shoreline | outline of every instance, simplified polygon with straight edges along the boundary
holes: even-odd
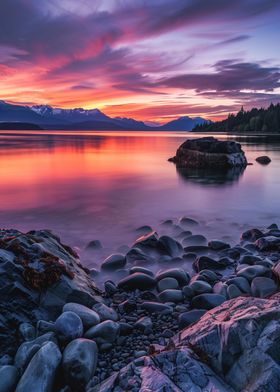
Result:
[[[277,295],[279,289],[278,285],[280,250],[280,231],[275,223],[266,229],[253,229],[241,234],[241,242],[234,246],[219,240],[208,241],[202,234],[192,234],[192,228],[199,229],[199,222],[184,216],[177,222],[165,221],[162,227],[167,228],[174,234],[160,236],[146,225],[139,230],[139,238],[126,253],[110,256],[101,264],[100,272],[89,270],[81,265],[78,255],[69,246],[62,244],[57,236],[46,230],[21,233],[15,230],[1,230],[0,236],[2,277],[1,282],[1,307],[4,320],[1,341],[0,375],[7,384],[11,373],[18,391],[25,391],[33,385],[41,385],[42,377],[47,377],[54,391],[70,390],[93,391],[112,391],[118,386],[130,391],[128,375],[140,366],[144,373],[136,381],[134,390],[138,391],[150,370],[151,360],[160,375],[157,381],[160,385],[164,377],[166,386],[179,386],[166,370],[174,365],[169,357],[170,352],[178,353],[178,347],[183,344],[189,347],[185,355],[195,361],[195,366],[200,366],[207,387],[223,385],[221,391],[234,387],[224,374],[222,369],[216,370],[213,362],[209,364],[212,376],[208,376],[198,342],[199,329],[208,323],[212,313],[250,304],[274,301],[261,299]],[[104,276],[105,284],[101,291],[95,284],[99,274]],[[161,368],[158,362],[154,363],[154,358],[164,358],[167,368]],[[37,374],[36,369],[45,365],[48,373]],[[82,360],[82,355],[88,356],[87,365]],[[233,310],[228,319],[237,317]],[[196,380],[192,380],[192,387],[198,387]],[[186,343],[193,336],[191,345]],[[81,371],[72,371],[78,366]],[[258,317],[253,314],[248,318]],[[231,350],[235,349],[232,341]],[[222,345],[219,352],[224,352]],[[222,327],[222,319],[218,324]]]

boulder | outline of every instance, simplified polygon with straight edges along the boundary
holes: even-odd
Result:
[[[243,295],[243,294],[239,288],[234,284],[230,284],[227,289],[227,296],[229,299],[236,298],[242,295]]]
[[[243,277],[247,279],[250,283],[255,277],[260,276],[270,276],[271,274],[271,270],[266,267],[259,265],[255,265],[253,266],[249,266],[242,269],[238,271],[237,276],[239,277]]]
[[[261,164],[266,165],[270,163],[271,161],[271,159],[267,156],[260,156],[256,158],[256,161]]]
[[[83,339],[76,339],[69,343],[64,350],[63,354],[62,363],[64,377],[66,381],[71,387],[74,390],[79,390],[84,387],[85,387],[88,382],[94,375],[97,363],[98,353],[97,347],[94,341],[81,338]]]
[[[250,229],[242,233],[241,238],[242,241],[247,241],[254,242],[258,239],[264,236],[263,232],[256,228],[252,228],[254,229]]]
[[[120,289],[127,290],[135,290],[137,289],[144,290],[148,289],[153,288],[156,286],[156,280],[152,277],[144,273],[137,272],[132,274],[131,274],[119,281],[118,286]]]
[[[265,277],[256,277],[252,280],[251,287],[252,295],[256,297],[264,298],[276,293],[277,291],[277,286],[273,279],[272,279]]]
[[[5,365],[0,367],[0,392],[14,392],[19,378],[19,374],[18,369],[14,366],[9,365]]]
[[[29,341],[35,339],[36,335],[36,331],[34,326],[32,324],[28,323],[21,323],[19,327],[19,331],[21,335],[24,339],[25,341]]]
[[[280,239],[279,237],[271,236],[265,236],[267,237],[258,238],[260,239],[256,240],[255,244],[259,250],[264,251],[270,251],[274,250],[279,251],[280,249]]]
[[[38,350],[38,352],[34,355],[19,382],[16,389],[16,392],[28,392],[32,391],[41,392],[52,392],[57,370],[60,364],[61,360],[61,354],[59,349],[56,344],[52,342],[48,342]]]
[[[212,292],[212,288],[210,284],[204,281],[197,280],[193,282],[191,282],[189,286],[194,294],[195,295],[206,293],[208,293]]]
[[[198,321],[206,312],[206,310],[201,310],[196,309],[186,312],[180,314],[178,319],[179,323],[179,329],[181,330],[194,323]]]
[[[159,299],[164,303],[169,303],[167,302],[176,303],[183,301],[183,294],[181,290],[171,289],[166,289],[159,294]]]
[[[182,269],[180,268],[169,268],[171,269],[164,270],[160,270],[156,275],[156,280],[159,281],[163,279],[164,278],[170,277],[176,279],[181,286],[188,284],[190,280],[190,277],[188,273]]]
[[[179,286],[178,282],[175,278],[169,277],[165,278],[161,279],[163,280],[158,281],[157,286],[157,288],[159,292],[163,291],[167,289],[177,289]]]
[[[105,259],[101,265],[101,269],[109,271],[117,270],[123,268],[126,264],[126,258],[124,255],[120,254],[112,254]]]
[[[208,243],[209,248],[215,250],[215,251],[219,251],[221,250],[230,248],[230,245],[227,243],[223,241],[215,240],[213,240]]]
[[[226,299],[223,295],[217,294],[208,293],[204,294],[201,294],[196,296],[192,298],[191,304],[193,308],[202,309],[206,309],[208,310],[218,306],[222,304]]]
[[[220,141],[212,137],[202,137],[204,138],[190,139],[186,141],[179,147],[173,160],[179,168],[229,168],[237,166],[242,167],[247,166],[247,160],[240,144],[233,141]]]
[[[108,343],[112,343],[116,340],[118,336],[120,331],[120,327],[118,323],[111,320],[106,320],[95,326],[91,328],[85,333],[84,337],[88,339],[93,339],[99,344],[101,344],[105,342]]]
[[[201,245],[205,245],[207,244],[207,240],[205,236],[198,234],[194,234],[196,235],[190,235],[185,238],[184,238],[183,242],[183,246],[190,246]]]
[[[99,323],[100,322],[100,318],[98,314],[93,310],[83,305],[75,303],[66,303],[63,308],[63,312],[67,312],[68,311],[76,313],[80,318],[82,321],[84,328],[87,329]]]
[[[98,303],[93,306],[94,311],[98,314],[101,321],[109,320],[116,321],[118,320],[118,315],[116,311],[112,308],[102,303]]]
[[[159,239],[158,246],[159,250],[168,255],[172,257],[180,256],[183,252],[183,248],[180,243],[175,240],[171,237],[167,236],[161,236]]]
[[[227,258],[219,259],[221,260],[216,260],[207,256],[200,256],[194,261],[193,266],[194,270],[197,272],[198,272],[205,269],[215,269],[213,270],[225,269],[230,263],[228,259]]]
[[[74,339],[82,337],[83,333],[83,324],[81,318],[75,313],[71,311],[66,311],[60,315],[55,322],[55,331],[60,341],[65,342],[69,342]]]

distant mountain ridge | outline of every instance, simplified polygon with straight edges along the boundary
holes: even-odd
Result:
[[[141,121],[138,121],[131,118],[121,117],[117,117],[113,118],[108,116],[98,109],[88,109],[78,108],[70,109],[54,108],[49,105],[39,105],[27,106],[12,104],[0,100],[0,123],[14,123],[18,122],[25,123],[30,123],[47,129],[98,130],[160,130],[183,131],[191,131],[196,125],[204,123],[206,120],[200,117],[191,118],[187,116],[181,117],[179,119],[171,121],[161,126],[150,126]]]

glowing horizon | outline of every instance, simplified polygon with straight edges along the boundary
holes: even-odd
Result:
[[[86,109],[98,108],[106,114],[113,117],[119,116],[132,117],[137,120],[158,122],[162,123],[184,115],[192,117],[200,116],[214,120],[225,117],[230,112],[236,112],[243,105],[247,110],[253,106],[267,106],[272,102],[280,102],[280,57],[272,43],[279,41],[280,35],[279,23],[280,3],[276,0],[238,0],[233,3],[225,0],[212,0],[208,2],[201,0],[156,0],[149,2],[142,0],[99,1],[63,0],[45,0],[43,5],[37,1],[14,0],[0,3],[0,72],[1,78],[0,99],[13,103],[28,105],[43,104],[64,108],[82,107]]]

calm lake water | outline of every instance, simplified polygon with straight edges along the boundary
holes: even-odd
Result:
[[[280,143],[267,144],[254,138],[240,139],[248,159],[254,165],[247,167],[243,173],[231,172],[216,175],[208,172],[178,172],[175,165],[166,160],[174,155],[177,147],[187,138],[198,136],[190,133],[152,132],[56,132],[52,131],[34,132],[13,131],[6,132],[0,131],[0,213],[1,227],[11,227],[26,231],[32,229],[49,228],[60,235],[64,242],[81,249],[82,257],[87,264],[92,264],[91,256],[87,256],[82,251],[88,242],[98,238],[104,246],[104,254],[109,254],[123,244],[130,245],[137,236],[134,230],[139,226],[148,224],[160,230],[160,223],[166,219],[176,219],[182,216],[188,216],[199,220],[202,224],[194,231],[205,233],[209,239],[218,238],[225,238],[233,243],[240,237],[240,232],[252,226],[265,227],[273,222],[280,223]],[[255,162],[255,157],[266,154],[271,157],[272,163],[266,167]],[[234,136],[219,135],[219,138],[235,139]]]

